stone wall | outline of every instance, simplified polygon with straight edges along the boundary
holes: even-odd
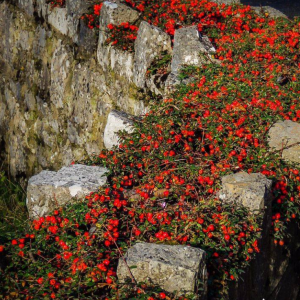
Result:
[[[178,81],[178,72],[183,64],[201,65],[207,59],[212,60],[210,53],[215,51],[208,38],[200,34],[196,27],[181,28],[175,32],[173,50],[170,37],[158,28],[140,20],[139,13],[123,4],[121,0],[112,0],[104,3],[101,12],[99,29],[90,30],[81,19],[82,15],[95,0],[66,0],[66,8],[53,8],[43,0],[0,0],[0,163],[5,166],[11,175],[27,177],[35,174],[44,169],[58,169],[64,165],[68,165],[75,160],[82,160],[100,152],[103,147],[112,144],[104,139],[105,128],[110,112],[116,110],[123,114],[142,115],[147,108],[149,94],[155,94],[160,97],[164,97]],[[119,25],[124,22],[134,22],[140,27],[134,46],[134,52],[126,52],[106,44],[108,33],[107,24]],[[173,56],[169,68],[170,75],[153,74],[146,76],[148,69],[157,57],[166,54]],[[110,131],[123,128],[123,121],[121,117],[119,124],[117,119],[109,127]],[[114,131],[106,135],[114,138],[114,144],[117,138]]]
[[[57,169],[63,165],[67,165],[76,160],[82,159],[100,152],[103,146],[103,134],[109,112],[113,109],[120,109],[130,114],[139,115],[143,113],[145,105],[143,101],[139,99],[138,90],[128,78],[126,71],[118,61],[120,54],[115,60],[113,66],[109,65],[104,68],[97,60],[97,49],[99,30],[89,30],[80,18],[80,5],[86,1],[68,0],[66,8],[52,8],[42,0],[16,0],[15,2],[7,1],[0,2],[0,139],[0,161],[4,162],[10,173],[14,176],[22,175],[27,177],[43,169]],[[124,72],[117,72],[117,67]]]

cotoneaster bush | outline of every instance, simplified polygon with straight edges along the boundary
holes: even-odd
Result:
[[[57,7],[65,7],[66,3],[66,0],[47,0],[46,2],[50,4],[51,4],[51,6],[52,8]]]
[[[187,85],[183,84],[167,99],[153,103],[148,114],[141,120],[135,122],[135,133],[123,133],[120,146],[110,151],[105,150],[89,164],[106,165],[110,171],[107,185],[81,202],[57,210],[51,215],[34,221],[28,233],[0,247],[1,253],[8,260],[0,286],[2,294],[12,298],[37,299],[69,299],[76,298],[93,299],[97,297],[109,299],[167,299],[176,297],[161,292],[154,288],[132,283],[122,285],[116,281],[116,268],[118,259],[134,242],[143,241],[155,243],[186,244],[204,249],[208,253],[209,298],[227,299],[228,281],[236,281],[258,251],[261,228],[261,219],[241,206],[222,204],[218,198],[221,177],[238,171],[259,172],[273,180],[273,216],[272,229],[275,243],[282,246],[289,241],[285,236],[286,227],[292,219],[299,219],[300,176],[298,168],[281,160],[281,153],[268,149],[267,136],[269,128],[278,120],[300,121],[299,93],[300,89],[299,72],[299,50],[300,22],[259,16],[245,6],[228,6],[202,1],[178,1],[128,3],[142,12],[142,17],[173,35],[176,28],[193,23],[198,24],[199,30],[209,36],[216,48],[214,56],[219,63],[208,63],[200,68],[190,67],[184,69],[181,78],[193,77],[193,82]]]

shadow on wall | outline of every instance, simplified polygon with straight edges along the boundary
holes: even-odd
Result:
[[[241,3],[246,5],[257,6],[269,6],[280,11],[286,15],[290,18],[292,18],[296,16],[300,16],[300,0],[240,0]]]

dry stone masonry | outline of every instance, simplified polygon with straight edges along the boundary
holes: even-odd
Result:
[[[271,128],[269,132],[269,145],[272,151],[276,151],[281,154],[283,159],[299,164],[300,162],[300,124],[289,120],[281,121],[274,124]]]
[[[197,26],[192,26],[185,28],[181,28],[175,31],[174,40],[173,52],[171,66],[171,72],[168,77],[165,85],[165,89],[166,93],[173,91],[174,87],[180,83],[178,76],[181,69],[185,66],[193,65],[194,66],[202,66],[205,62],[212,61],[211,55],[215,50],[208,37],[206,36],[202,36],[198,30]],[[189,79],[184,81],[187,83]]]
[[[144,21],[140,25],[135,45],[134,68],[134,81],[138,88],[145,88],[146,80],[146,74],[147,70],[151,65],[156,56],[164,52],[170,54],[172,53],[171,40],[170,36],[164,32],[160,29]]]
[[[121,130],[133,132],[133,116],[142,115],[147,109],[144,99],[139,98],[139,89],[165,97],[164,86],[173,86],[177,83],[180,70],[185,65],[201,66],[205,62],[212,59],[211,55],[215,50],[208,37],[201,35],[195,26],[176,30],[172,50],[170,37],[158,28],[140,20],[140,14],[117,0],[104,2],[101,12],[99,30],[89,30],[80,18],[82,14],[93,1],[79,0],[66,0],[66,8],[52,8],[44,0],[14,0],[13,4],[8,0],[0,2],[0,153],[0,158],[6,162],[12,175],[36,175],[30,178],[27,191],[27,205],[31,219],[46,215],[57,207],[82,198],[106,184],[105,167],[74,165],[60,169],[62,165],[69,165],[71,161],[98,154],[103,147],[110,149],[119,144],[117,133]],[[200,299],[206,299],[207,285],[206,254],[203,250],[191,247],[138,243],[129,249],[124,257],[119,260],[117,275],[121,282],[134,277],[137,282],[149,281],[160,286],[164,291],[182,293],[197,292]],[[268,234],[270,213],[268,209],[271,198],[271,181],[261,174],[236,173],[222,178],[222,186],[219,196],[226,203],[236,202],[247,207],[255,213],[265,210],[265,222],[263,236]],[[277,122],[269,131],[269,146],[275,151],[282,151],[283,159],[300,163],[300,124],[289,121]],[[286,264],[279,266],[281,270],[278,274],[274,271],[276,267],[272,257],[267,257],[269,242],[267,238],[256,263],[250,267],[257,277],[258,286],[265,286],[268,278],[273,276],[269,296],[288,273]],[[135,22],[139,27],[138,35],[134,45],[135,53],[122,51],[106,43],[108,35],[107,24],[119,25],[124,22]],[[172,55],[170,74],[165,83],[165,78],[157,84],[156,79],[147,77],[147,71],[157,56],[164,54]],[[264,7],[260,12],[280,16],[285,16],[272,8]],[[269,271],[261,269],[260,261],[268,261],[265,266],[271,266]],[[216,0],[216,2],[230,4],[233,0]],[[50,167],[60,171],[44,171]]]
[[[177,76],[181,68],[185,65],[193,65],[197,66],[201,65],[209,59],[208,55],[210,52],[214,52],[215,50],[213,46],[209,40],[207,36],[201,36],[196,26],[193,26],[185,28],[181,28],[175,31],[174,40],[173,56],[171,66],[171,72]],[[207,55],[206,57],[202,57],[201,54]]]
[[[235,202],[244,206],[248,208],[255,213],[259,213],[260,212],[270,205],[272,199],[271,192],[272,181],[268,179],[261,173],[257,173],[249,174],[245,172],[240,172],[235,174],[224,176],[222,179],[222,188],[219,196],[223,201],[228,203]]]
[[[112,46],[105,43],[108,37],[108,29],[107,27],[109,24],[118,25],[125,22],[130,22],[132,23],[138,20],[139,16],[138,12],[121,3],[104,2],[100,15],[100,21],[99,36],[97,54],[98,61],[104,70],[108,70],[109,68],[116,73],[123,75],[128,82],[128,85],[133,79],[133,61],[134,57],[133,54],[128,52],[119,50]]]
[[[205,263],[206,254],[203,250],[196,248],[185,246],[179,246],[161,245],[145,243],[138,243],[129,249],[123,258],[119,259],[117,274],[118,278],[121,282],[131,278],[129,270],[137,282],[149,282],[158,285],[168,292],[188,293],[192,293],[198,290],[199,294],[199,299],[206,299],[206,289],[207,273]]]
[[[80,199],[89,194],[98,190],[98,188],[106,183],[106,175],[107,169],[99,167],[80,165],[72,165],[68,167],[64,167],[57,172],[49,171],[44,171],[30,178],[27,190],[27,206],[31,218],[37,218],[48,214],[58,207],[69,203],[73,198]]]
[[[124,129],[115,118],[116,124],[112,124],[111,110],[121,110],[125,113],[138,116],[147,112],[145,97],[141,97],[140,89],[153,92],[163,97],[166,78],[146,77],[148,69],[157,55],[172,55],[171,38],[159,29],[145,22],[141,22],[134,47],[135,53],[120,50],[106,43],[108,35],[107,24],[119,25],[124,22],[135,22],[139,25],[139,13],[118,1],[104,2],[100,18],[100,30],[89,30],[80,18],[87,5],[85,0],[67,0],[65,8],[53,8],[43,0],[15,0],[18,9],[8,1],[0,3],[0,34],[2,38],[0,42],[0,70],[5,70],[5,75],[0,80],[0,127],[1,159],[6,162],[8,168],[13,176],[21,174],[28,176],[35,174],[44,169],[53,168],[57,170],[63,165],[67,165],[74,161],[99,153],[104,146],[110,147],[116,144],[116,128]],[[195,27],[179,29],[176,33],[171,74],[168,81],[172,86],[182,64],[199,65],[203,62],[197,52],[210,52],[213,48],[207,37],[201,37]]]
[[[108,117],[107,122],[104,133],[104,144],[107,149],[111,149],[113,146],[117,146],[119,145],[119,141],[118,132],[124,130],[128,132],[133,132],[132,121],[126,113],[114,110],[112,111],[111,111]]]

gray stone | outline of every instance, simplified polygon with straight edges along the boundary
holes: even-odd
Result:
[[[99,36],[97,54],[98,61],[101,66],[104,70],[108,70],[109,67],[115,72],[119,74],[123,74],[127,78],[129,82],[132,81],[133,69],[133,54],[126,51],[122,51],[111,46],[106,44],[106,40],[108,39],[109,35],[109,29],[106,27],[110,24],[119,25],[124,22],[128,22],[132,23],[136,21],[140,17],[138,12],[123,4],[114,3],[106,1],[103,4],[100,15]]]
[[[170,94],[176,91],[178,85],[182,84],[187,85],[192,83],[195,79],[196,78],[190,77],[183,79],[178,79],[180,78],[176,75],[172,73],[170,73],[167,78],[164,89],[164,95],[165,97]]]
[[[263,174],[259,173],[255,173],[249,174],[245,172],[240,172],[235,174],[224,176],[222,179],[222,188],[219,194],[220,199],[225,203],[234,203],[241,204],[246,207],[250,209],[252,212],[257,213],[269,206],[272,199],[271,189],[272,181],[266,178]]]
[[[133,22],[137,21],[140,15],[138,11],[132,9],[126,5],[121,3],[116,3],[108,1],[104,1],[101,11],[100,22],[100,27],[107,29],[107,24],[119,25],[124,22],[135,23]]]
[[[54,7],[56,8],[52,8],[49,10],[48,19],[49,24],[51,25],[57,30],[63,34],[66,35],[68,34],[68,29],[69,31],[68,24],[68,17],[67,10],[66,8]]]
[[[84,0],[66,0],[66,6],[68,15],[73,16],[71,17],[75,16],[80,18],[83,14],[87,12],[90,7],[94,4],[99,3],[99,1],[95,0],[88,0],[90,1]]]
[[[36,9],[37,15],[41,18],[42,18],[46,21],[48,21],[48,10],[50,13],[50,5],[47,4],[46,0],[39,0],[37,1],[36,2]]]
[[[56,207],[64,205],[71,201],[75,198],[78,199],[93,192],[97,191],[98,188],[106,183],[106,178],[104,175],[107,169],[100,167],[80,165],[72,165],[68,167],[64,167],[57,172],[51,171],[43,171],[37,175],[34,176],[29,179],[27,191],[27,205],[30,217],[33,218],[37,218],[51,213]]]
[[[171,40],[170,36],[164,32],[160,29],[144,21],[140,25],[138,32],[137,38],[135,41],[134,71],[134,83],[140,88],[144,88],[146,80],[146,74],[147,70],[151,65],[156,56],[164,52],[171,54],[172,53]]]
[[[124,261],[121,257],[118,264],[117,273],[118,279],[122,282],[129,278],[130,280],[130,274],[128,268],[135,266],[135,268],[130,269],[132,275],[137,282],[150,282],[159,286],[164,290],[169,292],[190,293],[196,292],[198,283],[200,285],[199,294],[199,299],[205,299],[206,295],[206,286],[207,274],[205,261],[206,255],[204,251],[197,248],[179,245],[174,246],[158,244],[141,243],[137,243],[127,251],[124,257]]]
[[[174,39],[173,56],[171,66],[171,72],[176,75],[178,75],[183,65],[191,65],[200,66],[204,63],[210,60],[209,53],[216,51],[213,46],[209,40],[207,36],[202,36],[199,32],[196,25],[191,27],[181,28],[175,31]]]
[[[70,52],[65,45],[63,45],[60,39],[53,54],[51,62],[51,102],[58,108],[62,108],[63,106],[64,93],[66,88],[68,75],[70,74],[70,70],[72,62],[72,57]]]
[[[33,16],[34,12],[34,8],[35,2],[34,0],[17,0],[17,5],[26,12],[29,16]]]
[[[108,116],[107,123],[104,132],[104,144],[107,149],[111,149],[112,147],[120,145],[119,144],[119,138],[117,133],[120,131],[124,130],[128,132],[133,132],[133,126],[132,128],[133,122],[129,119],[129,115],[123,112],[112,110]]]
[[[287,18],[287,15],[286,15],[282,12],[270,6],[251,6],[251,7],[255,12],[264,16],[268,15],[269,17],[276,18],[280,17]]]
[[[95,53],[97,49],[98,39],[98,29],[91,29],[86,25],[85,21],[80,19],[78,29],[78,38],[77,42],[79,46],[89,53],[91,54]]]
[[[120,107],[124,111],[133,115],[142,115],[147,109],[141,95],[133,83],[131,85],[126,74],[132,74],[133,62],[133,56],[131,52],[131,60],[126,59],[126,52],[122,52],[123,56],[118,56],[118,52],[112,50],[109,66],[106,71],[99,65],[94,55],[81,50],[70,38],[66,38],[47,23],[48,7],[43,0],[36,1],[36,12],[43,21],[36,23],[35,18],[29,18],[24,11],[18,8],[15,0],[10,4],[0,1],[0,120],[1,158],[12,176],[24,175],[28,177],[46,169],[53,169],[57,170],[73,161],[77,161],[100,153],[104,146],[103,139],[105,127],[108,115],[113,107]],[[127,62],[129,69],[124,67]],[[89,30],[90,35],[95,33]],[[49,14],[53,12],[49,8]],[[110,69],[113,64],[114,70]]]
[[[54,8],[48,8],[48,20],[49,24],[62,34],[70,37],[73,41],[73,42],[77,42],[78,38],[78,32],[77,34],[79,23],[79,18],[78,16],[72,17],[72,16],[68,14],[68,12],[67,8],[64,8],[56,7]]]
[[[269,143],[269,147],[273,149],[271,151],[277,150],[278,151],[282,150],[282,157],[283,159],[291,162],[300,163],[300,124],[289,120],[281,121],[276,123],[270,128],[269,133],[269,137],[268,141]]]

